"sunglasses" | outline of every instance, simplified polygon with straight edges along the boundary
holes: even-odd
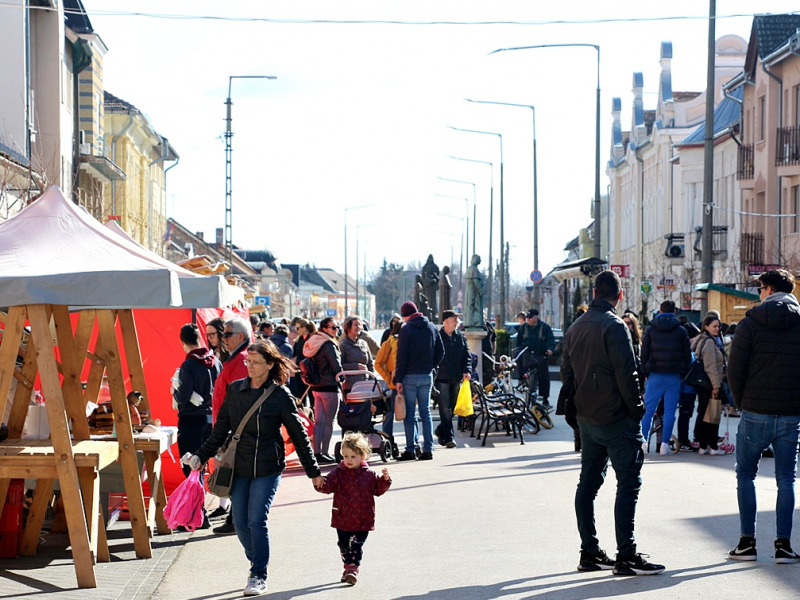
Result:
[[[237,332],[224,332],[222,335],[223,338],[229,338],[237,334],[235,333]]]

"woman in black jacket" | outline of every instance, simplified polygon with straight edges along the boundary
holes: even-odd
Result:
[[[278,385],[246,423],[236,450],[233,485],[231,491],[233,521],[237,535],[251,566],[244,595],[258,595],[265,592],[270,549],[267,522],[269,510],[285,467],[285,453],[281,427],[285,426],[305,471],[316,487],[323,482],[294,399],[284,385],[293,367],[271,342],[261,339],[248,347],[246,362],[249,377],[230,383],[213,430],[208,440],[188,461],[192,469],[199,470],[223,445],[231,433],[235,432],[248,410],[273,383]]]

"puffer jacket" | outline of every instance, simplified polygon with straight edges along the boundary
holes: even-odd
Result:
[[[562,382],[573,395],[577,419],[594,425],[606,425],[624,418],[641,419],[644,413],[644,406],[640,397],[640,387],[637,364],[628,328],[616,314],[612,305],[604,300],[594,299],[587,312],[572,324],[565,336],[561,370]]]
[[[332,337],[323,332],[318,332],[308,337],[303,347],[303,355],[307,358],[312,358],[320,375],[320,383],[312,387],[312,391],[327,392],[335,392],[340,389],[335,376],[343,370],[339,346]]]
[[[721,388],[724,375],[725,362],[723,353],[716,342],[711,336],[704,332],[691,340],[691,349],[699,359],[703,361],[704,369],[710,380],[714,389]]]
[[[390,389],[395,389],[396,387],[393,381],[393,376],[396,364],[397,335],[391,336],[382,344],[375,360],[375,367],[377,371],[386,382]]]
[[[280,426],[285,426],[307,476],[311,478],[319,476],[320,472],[303,424],[298,415],[296,402],[285,386],[278,386],[246,423],[237,447],[234,468],[235,475],[252,478],[261,477],[282,472],[285,468],[285,449]],[[249,377],[230,384],[210,437],[196,453],[202,464],[216,454],[231,434],[235,432],[248,410],[272,382],[268,379],[263,386],[253,389]]]
[[[800,388],[797,381],[797,374],[800,370],[800,305],[792,294],[777,293],[769,296],[759,305],[747,311],[746,316],[737,326],[733,340],[728,364],[727,377],[736,407],[759,414],[776,415],[800,415]]]
[[[646,328],[642,341],[641,352],[641,362],[645,375],[652,373],[674,373],[682,376],[686,374],[691,363],[691,353],[688,335],[673,313],[660,313],[653,320],[650,326]]]
[[[444,355],[444,347],[440,336],[434,325],[420,313],[414,313],[401,328],[398,337],[398,344],[394,382],[400,384],[406,375],[420,375],[431,374],[433,370],[441,361]]]
[[[173,392],[173,398],[178,407],[178,417],[211,415],[212,396],[215,382],[221,370],[221,365],[212,351],[203,347],[199,347],[188,352],[180,368],[178,386]],[[194,405],[190,400],[194,391],[203,398],[203,402],[200,406]]]
[[[391,484],[391,479],[387,480],[363,463],[355,469],[348,469],[342,461],[331,473],[324,477],[324,485],[316,490],[322,493],[327,494],[334,493],[331,526],[335,528],[347,531],[370,531],[375,529],[375,504],[374,497],[384,494],[389,488]]]

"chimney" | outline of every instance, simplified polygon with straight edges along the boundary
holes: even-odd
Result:
[[[223,228],[216,228],[216,244],[220,247],[224,245],[223,230]]]
[[[199,240],[203,241],[204,239],[204,232],[196,232],[196,236]]]
[[[621,115],[621,100],[618,96],[612,99],[612,147],[611,151],[612,157],[612,161],[616,164],[620,162],[624,156],[624,152],[622,138]]]
[[[643,101],[643,76],[641,72],[635,72],[633,75],[633,120],[631,132],[637,146],[643,141],[644,134],[646,133],[644,116]]]
[[[664,126],[670,128],[675,126],[674,109],[674,101],[672,89],[671,67],[672,53],[672,42],[664,41],[661,45],[661,57],[660,62],[661,70],[659,88],[659,104],[660,114],[656,117],[661,120]]]

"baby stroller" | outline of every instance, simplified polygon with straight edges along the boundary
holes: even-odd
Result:
[[[344,383],[346,377],[358,375],[367,379],[355,382],[340,404],[337,417],[337,421],[343,433],[351,431],[363,433],[367,438],[373,451],[379,454],[383,462],[387,462],[392,456],[396,459],[399,455],[399,449],[395,443],[393,437],[377,429],[376,425],[380,424],[388,411],[388,403],[384,388],[385,382],[379,381],[373,373],[366,371],[343,371],[337,375],[337,379],[340,383]],[[334,452],[334,456],[337,461],[341,461],[341,442],[336,442]]]

